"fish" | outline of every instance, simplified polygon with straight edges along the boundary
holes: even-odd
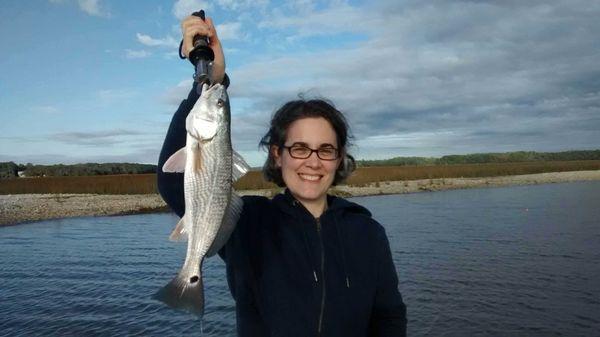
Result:
[[[187,240],[187,251],[184,263],[176,276],[153,296],[173,308],[185,310],[202,316],[204,312],[204,294],[202,272],[202,264],[205,258],[214,255],[227,241],[234,229],[243,207],[243,201],[233,190],[233,182],[243,176],[250,168],[241,155],[232,149],[231,136],[231,118],[229,98],[225,87],[220,84],[209,85],[203,84],[201,95],[186,118],[186,144],[166,161],[162,168],[163,172],[183,172],[185,209],[185,214],[179,221],[169,238],[173,241]]]

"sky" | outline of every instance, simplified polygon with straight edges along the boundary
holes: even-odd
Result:
[[[452,154],[519,151],[554,151],[600,149],[600,1],[555,0],[454,1],[392,0],[362,1],[179,0],[174,1],[60,0],[0,1],[0,119],[0,161],[40,164],[99,162],[131,162],[155,164],[172,115],[191,88],[193,65],[177,56],[181,19],[202,8],[214,21],[225,51],[232,113],[232,139],[234,147],[253,166],[261,166],[266,156],[257,144],[267,130],[271,114],[284,103],[299,97],[329,99],[347,116],[352,132],[350,152],[358,159],[382,159],[397,156],[421,156],[436,157]]]

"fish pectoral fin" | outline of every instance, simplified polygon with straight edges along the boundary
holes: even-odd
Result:
[[[185,171],[185,165],[187,157],[186,150],[185,146],[173,154],[168,159],[164,164],[162,168],[163,172],[177,173],[181,173]]]
[[[232,181],[234,182],[238,180],[243,176],[249,171],[250,167],[241,155],[235,151],[232,151],[232,161],[233,165],[232,170]]]
[[[243,199],[234,192],[232,192],[229,204],[228,204],[226,209],[220,226],[216,236],[206,255],[208,257],[215,255],[222,247],[226,244],[235,228],[238,221],[243,208]]]
[[[174,230],[170,233],[169,240],[172,241],[185,241],[188,239],[188,235],[186,231],[185,230],[185,220],[183,220],[187,217],[184,215],[179,221],[176,226]]]

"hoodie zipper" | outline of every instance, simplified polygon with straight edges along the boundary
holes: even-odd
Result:
[[[320,312],[318,324],[318,336],[321,335],[323,319],[325,301],[326,291],[325,285],[324,268],[324,247],[322,235],[321,231],[321,227],[320,218],[316,218],[316,223],[319,239],[321,250],[321,278],[322,292]]]
[[[321,261],[321,283],[322,289],[321,304],[319,316],[318,325],[317,336],[320,337],[321,335],[323,321],[325,301],[326,292],[324,272],[324,246],[322,234],[321,229],[320,217],[315,218],[317,232],[319,237]],[[299,206],[304,207],[301,203],[294,199],[292,202],[292,206]],[[318,285],[318,279],[315,271],[313,269],[313,274],[316,282]],[[304,208],[307,212],[309,211]]]

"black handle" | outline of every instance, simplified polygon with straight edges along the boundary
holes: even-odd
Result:
[[[196,35],[193,40],[193,45],[195,49],[198,45],[204,46],[208,46],[208,38],[205,36],[200,35]],[[196,16],[200,18],[204,21],[205,21],[205,14],[204,10],[200,10],[200,11],[192,13],[193,16]]]
[[[195,69],[194,80],[199,83],[211,83],[212,63],[214,59],[214,51],[209,47],[208,38],[207,36],[203,36],[198,34],[199,35],[194,36],[193,43],[194,48],[189,52],[189,61],[194,65]],[[205,21],[205,14],[203,10],[191,14],[196,16]],[[201,87],[199,84],[197,88],[199,94],[201,94]]]
[[[204,22],[205,18],[205,14],[204,10],[202,10],[192,13],[193,17],[194,16],[200,17]]]

